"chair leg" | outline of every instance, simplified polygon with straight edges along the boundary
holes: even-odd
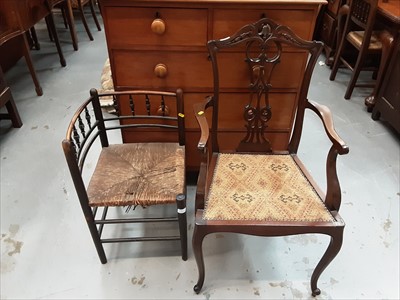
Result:
[[[320,294],[321,292],[317,286],[317,282],[321,274],[330,263],[336,256],[340,250],[342,245],[343,239],[343,228],[336,234],[332,234],[330,243],[326,251],[319,262],[314,271],[311,277],[311,288],[313,297]]]
[[[66,66],[66,62],[62,52],[61,46],[59,41],[58,36],[56,29],[52,12],[50,12],[50,13],[46,18],[48,22],[50,30],[51,33],[54,38],[54,39],[56,46],[60,59],[60,63],[62,67],[64,67]]]
[[[18,111],[14,101],[12,97],[5,105],[13,127],[15,128],[19,128],[23,125]]]
[[[107,263],[107,259],[105,253],[99,234],[99,232],[95,223],[95,222],[92,210],[90,207],[83,204],[81,204],[81,206],[83,210],[87,224],[97,251],[99,258],[102,264],[103,264]]]
[[[90,40],[93,41],[94,39],[92,35],[86,20],[84,13],[83,6],[80,0],[79,2],[79,9],[81,16],[83,24],[88,35]]]
[[[64,5],[63,9],[66,16],[66,18],[70,32],[74,50],[77,51],[78,49],[78,43],[76,31],[73,19],[74,18],[73,15],[72,8],[70,3],[69,1],[67,5]]]
[[[97,18],[94,7],[93,0],[90,0],[89,2],[90,8],[92,15],[93,18],[96,24],[98,31],[101,31],[101,27]]]
[[[202,245],[204,238],[206,234],[202,229],[202,228],[196,225],[195,225],[192,242],[192,245],[195,258],[198,268],[199,276],[198,280],[195,286],[194,285],[194,290],[196,294],[199,294],[203,286],[205,277],[205,269],[203,253],[202,249]]]
[[[357,60],[352,72],[351,77],[346,90],[344,98],[346,99],[350,99],[353,91],[358,79],[364,60],[365,55],[365,51],[361,50],[357,58]]]
[[[30,48],[28,43],[27,38],[25,34],[20,35],[22,36],[24,46],[23,49],[25,59],[28,66],[28,68],[31,74],[32,79],[34,83],[36,92],[38,96],[42,96],[43,95],[43,91],[41,87],[34,68],[31,56],[30,55]]]
[[[185,262],[186,261],[188,256],[187,253],[187,224],[186,203],[186,196],[183,194],[179,194],[176,199],[178,216],[179,228],[180,233],[181,247],[182,258]]]
[[[333,65],[331,69],[330,80],[333,81],[334,81],[341,61],[341,56],[343,51],[344,45],[344,41],[341,41],[341,42],[335,54],[334,59]]]
[[[33,44],[32,43],[33,47],[37,50],[40,50],[40,43],[39,43],[35,28],[33,25],[30,29],[31,36]]]
[[[372,112],[375,105],[377,95],[381,87],[384,75],[388,66],[389,58],[391,54],[393,49],[392,45],[393,45],[394,36],[385,30],[380,34],[380,39],[382,43],[382,50],[381,59],[379,67],[378,72],[376,83],[372,94],[365,99],[365,104],[367,107],[368,112]]]

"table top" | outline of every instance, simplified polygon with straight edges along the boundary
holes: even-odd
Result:
[[[387,0],[387,2],[382,1],[384,0],[379,0],[378,7],[378,13],[382,14],[385,17],[389,19],[393,22],[400,25],[400,0]]]

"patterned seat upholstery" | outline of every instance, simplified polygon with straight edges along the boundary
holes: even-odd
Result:
[[[201,130],[200,138],[197,147],[201,155],[201,161],[195,200],[195,224],[192,243],[199,274],[193,291],[200,294],[206,277],[202,245],[205,237],[213,233],[233,233],[267,237],[272,237],[305,234],[324,234],[332,237],[328,247],[312,274],[310,284],[313,297],[322,293],[316,284],[321,274],[341,249],[343,238],[344,222],[338,213],[341,203],[341,193],[336,170],[336,159],[338,155],[348,153],[349,149],[335,131],[329,109],[307,98],[312,72],[324,45],[316,41],[307,41],[297,36],[291,29],[268,18],[263,18],[254,23],[246,25],[227,37],[208,41],[207,45],[213,73],[213,93],[202,102],[194,104],[195,115]],[[306,129],[303,123],[306,109],[315,112],[321,120],[326,133],[332,144],[326,159],[326,192],[320,189],[297,154],[302,134]],[[233,96],[229,80],[240,80],[241,88]],[[301,85],[294,87],[288,77],[295,73]],[[227,53],[235,53],[235,59],[227,60]],[[312,150],[319,153],[319,146]]]
[[[208,197],[205,204],[203,219],[208,220],[244,220],[267,221],[318,221],[329,222],[335,220],[328,210],[308,180],[303,174],[290,155],[273,155],[229,154],[219,153],[216,166]]]

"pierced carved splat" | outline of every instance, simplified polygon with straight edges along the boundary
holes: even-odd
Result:
[[[247,130],[246,135],[239,145],[236,151],[248,151],[252,149],[258,151],[272,152],[270,141],[265,136],[265,132],[272,115],[272,112],[269,100],[269,92],[271,88],[271,79],[275,66],[279,63],[282,50],[281,44],[274,41],[273,36],[273,29],[270,24],[260,24],[259,28],[250,28],[250,31],[243,33],[236,38],[235,43],[248,37],[253,36],[246,44],[245,61],[248,67],[250,80],[249,88],[250,92],[248,104],[245,106],[243,115],[244,119],[247,123],[245,126]],[[254,29],[258,33],[254,38]]]

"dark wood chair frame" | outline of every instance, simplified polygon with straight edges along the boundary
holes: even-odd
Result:
[[[108,261],[102,244],[107,243],[137,242],[146,241],[163,241],[180,240],[183,261],[187,259],[187,230],[186,207],[186,181],[184,184],[185,192],[176,196],[177,216],[172,217],[148,218],[107,218],[108,206],[103,207],[102,213],[99,218],[98,207],[90,207],[86,187],[82,175],[86,158],[96,140],[100,139],[101,147],[109,147],[107,132],[111,130],[117,130],[133,128],[161,128],[169,132],[177,132],[179,145],[185,145],[183,105],[183,92],[178,88],[177,93],[140,90],[98,94],[97,90],[93,89],[90,92],[90,98],[81,105],[73,117],[68,128],[67,133],[62,145],[67,162],[85,218],[101,262],[104,264]],[[113,238],[102,238],[103,226],[111,224],[148,223],[151,222],[178,222],[180,236],[127,237]],[[146,102],[146,107],[149,115],[137,115],[133,109],[134,97],[138,95],[154,96],[158,96],[162,99],[158,115],[150,115],[150,104]],[[103,116],[99,98],[113,96],[114,106],[117,112],[117,116],[107,117]],[[177,116],[169,116],[164,112],[168,109],[163,104],[163,97],[176,97]],[[129,97],[130,105],[132,109],[132,115],[119,115],[120,96]],[[94,112],[94,120],[90,115],[90,111]]]
[[[373,50],[369,50],[369,45],[374,28],[378,4],[378,0],[351,0],[349,4],[345,4],[341,9],[341,15],[346,17],[344,26],[341,19],[338,25],[339,32],[338,35],[338,48],[335,55],[330,76],[330,80],[335,80],[339,67],[343,66],[351,70],[351,75],[344,97],[346,99],[350,99],[355,87],[375,87],[375,83],[371,82],[365,83],[357,83],[359,75],[362,70],[370,71],[374,71],[374,76],[378,78],[376,82],[380,82],[379,78],[384,72],[383,68],[378,74],[379,65],[375,66],[365,66],[365,60],[368,55],[380,56],[380,63],[384,66],[387,62],[390,47],[393,37],[385,30],[379,32],[379,38],[382,43],[382,49]],[[345,58],[348,47],[355,48],[347,39],[348,33],[354,30],[364,30],[363,42],[358,50],[358,54],[355,63],[352,58]]]
[[[82,20],[84,26],[88,36],[90,40],[94,40],[93,36],[88,26],[86,18],[84,14],[84,5],[89,4],[92,16],[95,22],[98,31],[101,31],[101,27],[96,15],[95,9],[94,0],[76,0],[77,7],[73,7],[79,10]]]
[[[337,155],[349,153],[349,149],[334,130],[332,116],[327,107],[308,100],[307,95],[313,69],[323,47],[323,43],[306,41],[298,37],[286,26],[280,26],[269,19],[265,18],[256,23],[245,26],[233,35],[224,39],[208,41],[208,49],[212,64],[214,80],[214,93],[203,103],[194,104],[194,109],[196,117],[201,129],[201,135],[198,145],[198,149],[202,158],[197,185],[195,204],[195,225],[192,243],[195,257],[199,272],[198,280],[194,288],[195,293],[199,293],[203,286],[205,278],[205,267],[202,248],[203,238],[211,233],[228,232],[260,236],[282,236],[313,233],[329,235],[331,239],[328,248],[313,272],[311,279],[311,288],[313,297],[321,293],[316,284],[321,274],[338,253],[342,244],[343,232],[345,224],[338,212],[341,204],[341,192],[336,169],[336,163]],[[217,57],[218,51],[236,47],[235,49],[245,49],[244,45],[254,41],[267,46],[267,42],[273,42],[280,51],[283,45],[310,53],[299,92],[294,125],[291,137],[286,151],[262,150],[259,142],[249,142],[245,148],[244,153],[285,154],[291,155],[317,192],[334,218],[334,222],[280,222],[236,220],[206,220],[202,217],[213,176],[217,157],[220,152],[218,140],[218,116],[220,108],[219,71]],[[296,154],[298,149],[302,132],[305,109],[309,109],[317,114],[321,120],[327,135],[332,144],[327,156],[326,166],[327,184],[326,197],[316,185]],[[274,64],[280,61],[280,53],[274,58],[269,61],[265,54],[258,56],[259,61],[253,61],[255,65]],[[257,107],[259,121],[255,126],[256,131],[266,124],[262,119],[261,107]],[[204,111],[212,109],[212,125],[210,130]],[[262,93],[267,93],[271,87],[269,82],[262,82]],[[257,141],[264,141],[268,144],[268,140],[262,137]],[[250,118],[245,118],[245,124],[250,124]],[[250,77],[250,87],[254,82]],[[239,148],[235,152],[242,152]]]

